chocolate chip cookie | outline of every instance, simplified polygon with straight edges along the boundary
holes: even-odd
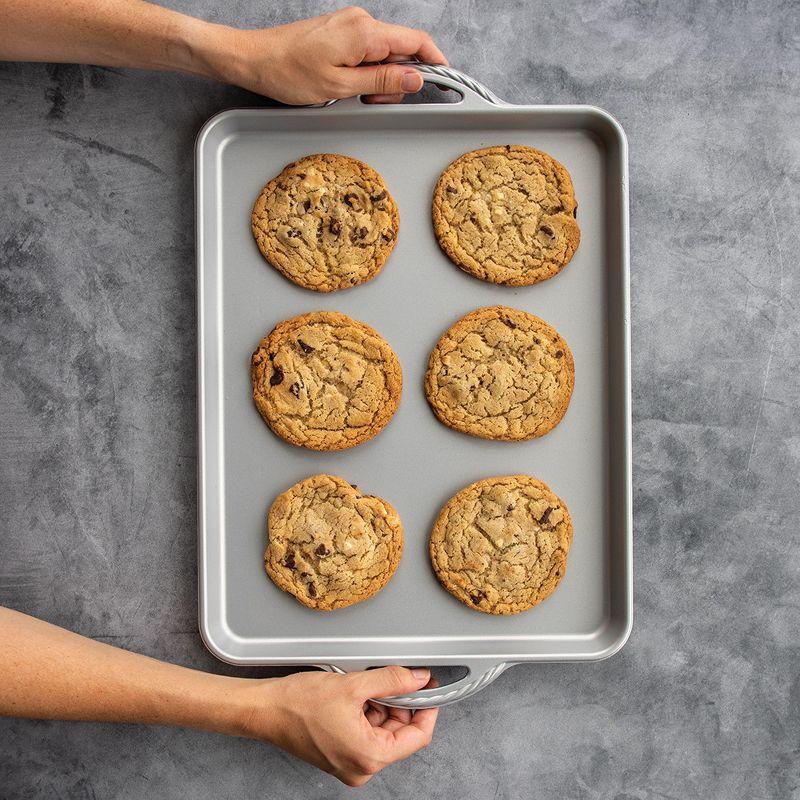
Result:
[[[483,280],[504,285],[521,286],[535,284],[556,274],[570,261],[580,241],[580,231],[576,220],[577,208],[571,178],[564,166],[547,154],[533,148],[519,145],[504,145],[468,152],[451,163],[440,176],[434,192],[432,210],[434,230],[441,247],[453,262],[465,271]]]
[[[425,389],[429,404],[439,420],[453,429],[481,438],[514,441],[542,436],[554,428],[566,413],[574,383],[574,364],[572,355],[565,341],[555,329],[533,314],[503,306],[480,308],[466,315],[445,332],[431,353],[425,381]]]
[[[330,610],[358,603],[374,595],[388,583],[400,561],[403,545],[403,531],[401,521],[395,510],[386,500],[370,495],[362,495],[358,488],[338,477],[320,474],[301,481],[280,495],[273,503],[268,514],[268,544],[264,557],[265,568],[268,575],[279,588],[293,595],[299,602],[313,609]]]
[[[374,329],[341,313],[321,311],[298,316],[280,323],[261,342],[251,357],[251,376],[254,401],[263,419],[278,436],[295,445],[317,450],[339,450],[355,446],[373,437],[386,426],[398,407],[402,388],[401,366],[391,347]]]
[[[251,218],[253,234],[263,257],[286,277],[300,286],[320,292],[330,292],[364,283],[378,274],[395,245],[399,227],[398,209],[381,176],[369,165],[350,157],[332,154],[309,155],[290,164],[265,186],[254,205]]]
[[[573,535],[572,521],[565,503],[541,481],[526,475],[482,479],[461,490],[444,505],[434,526],[429,543],[430,556],[435,573],[444,588],[469,607],[490,614],[507,615],[521,612],[541,602],[553,592],[565,574],[567,558]]]

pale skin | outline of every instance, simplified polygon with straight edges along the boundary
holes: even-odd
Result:
[[[348,785],[361,786],[384,767],[412,754],[430,743],[437,717],[437,709],[411,711],[384,707],[369,700],[416,691],[432,684],[428,670],[391,667],[346,675],[312,672],[261,680],[226,677],[179,667],[88,639],[18,612],[0,607],[0,715],[50,719],[158,724],[190,727],[270,742],[327,771]],[[413,69],[393,62],[417,59],[430,63],[448,63],[427,32],[377,21],[362,9],[352,8],[274,28],[245,30],[209,23],[137,0],[0,0],[0,60],[60,62],[178,71],[233,84],[290,104],[309,104],[361,94],[372,102],[393,103],[422,88],[422,77]]]
[[[184,72],[232,84],[290,104],[310,104],[362,94],[377,102],[399,102],[404,94],[416,92],[422,87],[422,78],[413,68],[383,62],[416,59],[430,63],[447,64],[446,59],[427,32],[374,20],[365,10],[351,6],[334,13],[273,28],[246,30],[213,24],[138,0],[3,0],[0,4],[0,60],[63,62]]]
[[[430,682],[429,670],[390,667],[345,675],[309,671],[282,678],[248,679],[220,676],[169,664],[86,638],[15,611],[0,606],[0,715],[48,719],[159,724],[194,728],[271,742],[353,786],[360,786],[385,767],[418,751],[431,742],[438,710],[411,711],[384,707],[369,700],[423,689]]]

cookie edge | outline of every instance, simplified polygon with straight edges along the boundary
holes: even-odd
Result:
[[[335,153],[319,153],[305,156],[284,166],[282,170],[264,185],[253,204],[251,212],[251,231],[259,251],[266,262],[286,279],[295,285],[308,290],[323,294],[355,288],[372,280],[381,272],[398,241],[400,226],[399,208],[382,175],[373,167],[360,159]],[[258,234],[259,230],[256,225],[257,217],[256,209],[262,197],[266,197],[273,191],[276,184],[286,171],[307,163],[311,164],[320,160],[328,164],[333,160],[356,163],[361,170],[372,172],[379,181],[391,202],[392,210],[391,216],[394,235],[392,241],[384,244],[373,261],[372,267],[366,276],[355,284],[337,285],[328,282],[314,286],[295,280],[271,254],[275,252],[263,247]]]
[[[250,363],[250,372],[253,400],[260,415],[271,431],[283,441],[295,446],[321,452],[335,452],[355,447],[377,436],[389,423],[399,407],[402,394],[402,367],[397,355],[387,340],[373,328],[340,312],[330,311],[315,311],[295,316],[277,323],[270,332],[263,337],[251,356]],[[257,374],[260,364],[254,363],[257,355],[263,350],[268,356],[271,346],[291,335],[292,331],[313,320],[335,325],[353,325],[367,334],[376,337],[384,344],[389,356],[386,372],[389,401],[381,405],[372,425],[367,427],[360,436],[350,439],[339,436],[334,444],[324,442],[311,444],[296,437],[285,435],[276,428],[277,420],[273,424],[265,402],[261,402],[261,396],[257,389]]]
[[[526,145],[495,145],[464,153],[449,164],[441,173],[435,186],[432,199],[432,219],[435,236],[440,247],[450,260],[463,271],[480,280],[497,285],[520,287],[531,286],[549,279],[560,273],[571,261],[580,243],[581,237],[580,227],[574,216],[571,218],[574,224],[568,241],[571,248],[567,257],[561,264],[551,261],[546,262],[550,267],[545,270],[539,268],[531,279],[516,277],[505,279],[490,277],[483,266],[455,246],[448,235],[451,227],[442,211],[443,201],[446,195],[443,185],[450,172],[462,162],[470,160],[482,155],[502,155],[511,152],[533,152],[551,161],[569,189],[568,195],[573,204],[571,211],[576,212],[578,206],[574,192],[574,187],[570,173],[563,164],[546,152]]]
[[[440,422],[452,430],[482,439],[496,441],[527,441],[541,437],[552,431],[562,420],[569,406],[574,388],[575,378],[574,357],[566,341],[557,329],[536,315],[508,306],[497,305],[478,308],[464,315],[451,325],[443,332],[430,352],[425,375],[424,388],[429,407]],[[567,389],[562,403],[553,416],[549,418],[549,425],[539,428],[528,436],[505,436],[485,435],[473,428],[461,425],[456,421],[446,418],[444,414],[444,406],[435,399],[433,375],[435,357],[439,353],[443,340],[462,324],[474,317],[483,317],[485,321],[498,318],[503,314],[510,315],[520,315],[524,318],[533,318],[538,325],[553,333],[563,346],[565,361],[568,371]]]
[[[431,566],[440,585],[450,594],[471,610],[495,616],[508,616],[517,614],[535,607],[552,595],[566,575],[567,562],[574,535],[574,526],[567,504],[543,481],[530,475],[518,474],[484,478],[465,486],[448,499],[440,510],[429,537],[428,549]],[[568,541],[563,553],[563,568],[561,574],[545,594],[538,595],[536,600],[528,604],[517,603],[513,604],[501,603],[491,608],[481,608],[469,602],[465,592],[459,593],[459,588],[448,583],[443,575],[444,570],[439,567],[435,550],[435,537],[440,544],[444,539],[443,530],[446,513],[460,501],[462,496],[485,485],[493,485],[501,481],[512,481],[518,484],[524,483],[544,490],[557,499],[559,504],[563,508],[568,526]]]
[[[366,495],[343,478],[325,473],[318,473],[299,481],[279,494],[270,505],[267,515],[267,544],[263,555],[264,570],[271,581],[281,590],[292,596],[302,605],[313,610],[330,611],[355,605],[373,597],[387,585],[394,575],[401,560],[404,548],[404,529],[401,517],[390,502],[376,495]],[[273,511],[280,500],[308,482],[314,482],[314,486],[319,485],[318,480],[332,480],[338,487],[363,499],[372,499],[383,505],[387,512],[398,520],[398,526],[389,526],[394,534],[392,541],[394,546],[387,570],[381,574],[381,579],[373,581],[368,593],[346,602],[342,601],[327,603],[322,596],[317,603],[307,602],[307,598],[300,597],[293,589],[294,585],[275,570],[269,557],[270,547],[270,533]]]

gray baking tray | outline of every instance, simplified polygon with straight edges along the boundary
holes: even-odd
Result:
[[[205,644],[220,660],[239,665],[315,665],[343,672],[386,664],[466,666],[468,674],[456,683],[385,701],[406,708],[441,705],[472,695],[511,665],[525,662],[590,660],[608,657],[623,647],[632,626],[632,554],[627,143],[620,125],[603,110],[585,106],[510,106],[455,70],[419,67],[427,79],[456,89],[463,99],[455,104],[369,106],[354,98],[321,108],[230,110],[211,118],[199,134],[196,149],[199,386],[199,625]],[[574,181],[582,239],[574,259],[560,275],[533,287],[511,288],[482,283],[455,267],[437,247],[430,220],[431,194],[438,175],[455,158],[470,149],[515,142],[545,150],[566,165]],[[317,309],[339,310],[376,328],[396,350],[404,370],[401,407],[388,427],[373,440],[345,452],[323,453],[292,447],[273,435],[253,408],[248,359],[262,336],[283,319]],[[423,378],[430,350],[447,327],[473,308],[495,304],[515,306],[544,318],[562,333],[574,354],[577,382],[562,424],[542,439],[516,443],[486,441],[454,432],[436,421],[424,398]],[[574,522],[574,540],[563,582],[550,598],[528,612],[506,618],[475,613],[438,586],[427,557],[428,534],[442,504],[463,486],[483,477],[527,472],[545,481],[568,503]],[[251,206],[264,183],[297,157],[320,152],[344,153],[368,162],[384,176],[402,214],[398,244],[378,278],[362,286],[325,295],[298,288],[266,264],[253,241],[249,225]],[[277,494],[308,475],[332,473],[392,502],[405,524],[405,552],[396,574],[384,590],[364,603],[325,614],[306,609],[267,580],[262,565],[266,510]]]

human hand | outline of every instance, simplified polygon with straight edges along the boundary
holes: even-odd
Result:
[[[438,709],[410,710],[389,708],[368,702],[372,699],[405,693],[436,685],[427,670],[410,670],[395,666],[344,675],[320,672],[299,673],[285,678],[251,679],[215,675],[169,664],[86,638],[12,610],[0,607],[0,711],[0,715],[53,719],[176,725],[269,741],[332,774],[350,786],[361,786],[387,765],[410,755],[429,744],[437,717]]]
[[[307,672],[265,681],[250,682],[244,704],[251,709],[244,723],[243,735],[269,741],[333,775],[349,786],[361,786],[383,768],[416,752],[430,744],[439,709],[412,710],[391,708],[370,703],[370,699],[406,693],[425,688],[430,678],[429,670],[412,670],[393,666],[345,675],[321,672]]]
[[[274,28],[255,30],[222,29],[225,33],[220,34],[226,41],[223,51],[214,61],[219,62],[214,77],[289,104],[310,104],[362,94],[373,102],[398,103],[405,94],[419,91],[423,83],[420,74],[411,67],[376,62],[418,59],[425,62],[446,65],[448,61],[426,32],[375,20],[364,9],[349,7],[332,13]]]

